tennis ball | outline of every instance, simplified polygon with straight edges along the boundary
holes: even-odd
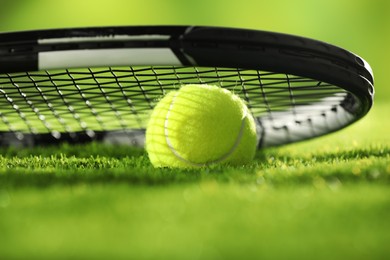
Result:
[[[146,132],[146,147],[151,163],[156,167],[196,168],[216,164],[243,165],[251,161],[255,155],[257,140],[255,122],[245,103],[237,96],[225,89],[213,85],[183,85],[178,91],[172,91],[158,102],[151,115]]]

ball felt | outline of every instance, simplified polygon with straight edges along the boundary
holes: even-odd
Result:
[[[190,168],[206,166],[217,164],[243,165],[251,161],[255,155],[257,139],[255,122],[245,103],[236,95],[225,89],[215,86],[193,84],[195,85],[184,85],[177,91],[170,92],[158,102],[151,115],[146,132],[146,147],[151,163],[156,167],[169,167]]]

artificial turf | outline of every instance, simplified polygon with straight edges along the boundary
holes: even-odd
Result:
[[[312,141],[259,151],[252,164],[242,167],[215,166],[211,168],[192,170],[153,169],[143,149],[124,147],[112,147],[95,143],[81,146],[64,145],[60,147],[16,148],[2,148],[0,158],[0,259],[61,259],[65,258],[86,259],[130,258],[139,259],[229,259],[233,258],[298,259],[384,259],[390,256],[390,158],[390,139],[387,132],[390,126],[386,111],[390,111],[390,105],[378,104],[369,116],[345,130]]]

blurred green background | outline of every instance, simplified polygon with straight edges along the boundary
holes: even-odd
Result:
[[[19,256],[31,252],[36,256],[59,256],[56,250],[65,249],[64,256],[85,255],[106,258],[108,253],[121,256],[137,255],[152,258],[153,250],[164,255],[179,250],[179,254],[188,256],[204,244],[205,256],[214,256],[207,249],[220,248],[226,255],[259,252],[266,256],[301,256],[309,251],[307,257],[329,259],[337,253],[340,258],[381,259],[388,256],[389,227],[388,176],[380,173],[389,172],[388,151],[390,137],[387,133],[390,93],[387,83],[390,37],[390,0],[239,0],[109,0],[0,0],[0,32],[55,28],[130,25],[205,25],[257,29],[298,35],[324,41],[347,49],[361,56],[368,61],[374,70],[376,94],[374,109],[359,122],[327,139],[321,139],[282,148],[265,162],[266,170],[258,173],[270,172],[265,177],[286,185],[279,189],[267,185],[257,188],[264,180],[263,175],[242,174],[245,169],[234,175],[228,171],[224,176],[231,181],[226,184],[215,181],[217,175],[209,175],[212,181],[197,179],[180,174],[177,180],[190,180],[188,184],[160,186],[146,185],[134,185],[130,190],[122,183],[111,181],[104,185],[93,180],[106,173],[101,169],[96,177],[84,176],[82,167],[75,174],[78,185],[61,186],[73,177],[65,167],[58,174],[54,168],[42,169],[24,168],[21,160],[16,157],[16,165],[21,166],[12,170],[6,185],[16,183],[10,194],[3,192],[3,204],[13,201],[0,217],[0,240],[6,255]],[[163,178],[167,176],[158,171],[141,170],[138,164],[134,172],[119,168],[119,178],[143,178]],[[341,180],[346,187],[338,192],[325,188],[328,176],[338,191]],[[240,183],[241,178],[257,178],[256,185]],[[36,183],[44,182],[47,177],[51,186],[43,189]],[[68,157],[71,164],[73,159],[83,165],[85,158]],[[379,176],[379,180],[365,179],[365,175]],[[296,185],[307,177],[307,185]],[[174,178],[163,183],[174,184]],[[114,176],[118,169],[109,169]],[[182,235],[187,231],[195,237]],[[285,174],[277,176],[281,168]],[[95,166],[86,170],[96,171]],[[182,204],[183,197],[189,204]],[[180,206],[187,205],[187,212]],[[26,174],[16,175],[18,171]]]
[[[125,25],[204,25],[238,27],[264,30],[295,34],[320,40],[334,44],[359,54],[371,64],[375,74],[376,102],[383,102],[390,97],[390,91],[386,83],[387,63],[389,59],[390,33],[390,1],[386,0],[294,0],[251,1],[247,0],[236,1],[224,0],[199,0],[195,1],[175,0],[113,0],[109,1],[83,0],[0,0],[0,32],[22,30],[73,27]]]

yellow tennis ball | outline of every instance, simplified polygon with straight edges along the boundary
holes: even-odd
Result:
[[[151,163],[156,167],[169,167],[190,168],[207,166],[215,164],[243,165],[251,162],[255,154],[257,141],[255,122],[245,103],[237,96],[225,89],[215,86],[194,84],[182,86],[180,90],[171,92],[158,102],[152,113],[146,132],[146,147]]]

